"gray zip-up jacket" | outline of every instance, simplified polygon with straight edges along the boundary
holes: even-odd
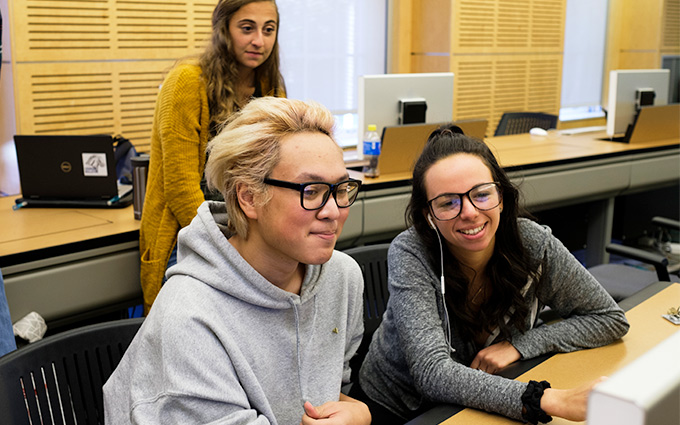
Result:
[[[307,266],[300,296],[289,293],[268,282],[244,260],[226,238],[226,215],[223,203],[207,201],[200,206],[193,222],[179,233],[179,263],[168,270],[168,279],[149,314],[117,368],[104,387],[105,420],[108,425],[128,423],[143,424],[265,424],[298,425],[304,413],[303,404],[308,401],[315,405],[338,400],[342,385],[350,380],[349,361],[356,351],[363,334],[363,280],[359,266],[347,255],[336,251],[326,264]]]
[[[433,270],[425,256],[425,248],[414,229],[410,228],[394,239],[388,254],[389,302],[380,327],[375,334],[360,372],[361,387],[369,397],[396,413],[408,418],[417,410],[429,403],[453,403],[498,413],[521,420],[522,403],[520,399],[528,384],[468,368],[477,351],[472,341],[461,340],[456,329],[452,329],[452,348],[456,351],[450,355],[445,339],[439,266]],[[535,284],[531,282],[526,286],[525,300],[531,311],[521,334],[516,329],[510,341],[525,360],[549,352],[566,352],[605,345],[623,336],[629,328],[624,313],[603,288],[548,229],[526,219],[519,219],[520,233],[530,256],[539,264],[545,258],[543,274],[547,274],[544,284],[537,293]],[[538,313],[546,304],[565,319],[554,324],[535,327]]]

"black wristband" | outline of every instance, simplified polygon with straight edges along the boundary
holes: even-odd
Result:
[[[525,421],[535,425],[539,422],[544,423],[549,423],[553,418],[540,408],[540,401],[545,389],[551,387],[547,381],[543,381],[539,382],[531,380],[528,384],[526,389],[521,398],[524,409],[522,415]]]

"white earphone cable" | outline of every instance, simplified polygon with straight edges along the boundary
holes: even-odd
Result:
[[[440,268],[441,272],[440,277],[440,281],[442,298],[442,302],[444,310],[445,332],[445,339],[448,346],[451,352],[455,352],[451,344],[451,330],[449,317],[445,297],[445,286],[443,258],[443,247],[439,233],[438,229],[434,225],[429,217],[427,218],[433,226],[433,230],[436,232],[437,238],[439,242],[440,252]]]

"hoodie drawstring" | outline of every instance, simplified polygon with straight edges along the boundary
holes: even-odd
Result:
[[[301,351],[300,330],[300,326],[299,315],[298,304],[291,299],[291,303],[295,314],[296,341],[296,352],[298,371],[298,383],[301,395],[303,399],[302,401],[304,405],[305,399],[304,401],[305,395],[303,394],[302,375],[301,355]]]

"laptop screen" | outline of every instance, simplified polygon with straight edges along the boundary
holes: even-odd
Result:
[[[14,135],[22,193],[24,199],[62,199],[66,200],[81,199],[110,199],[118,195],[118,191],[113,148],[113,138],[109,135],[76,135],[72,136],[52,135]]]

